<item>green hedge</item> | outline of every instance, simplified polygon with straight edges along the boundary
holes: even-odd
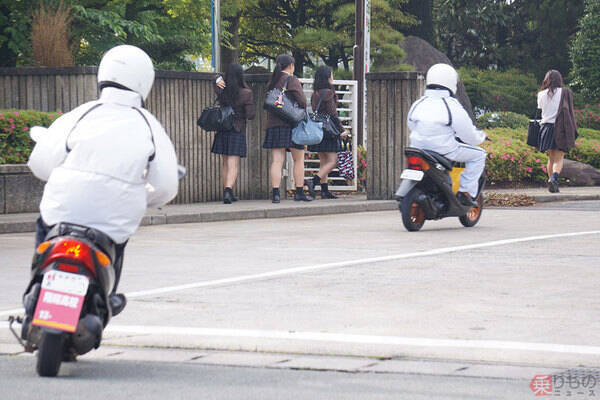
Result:
[[[458,71],[460,75],[475,111],[489,112],[492,111],[510,111],[531,116],[534,114],[537,107],[537,93],[539,86],[533,74],[526,74],[516,70],[511,70],[503,72],[494,70],[482,70],[471,68],[462,68]]]
[[[34,143],[29,136],[29,129],[33,126],[43,126],[48,127],[62,113],[56,112],[47,113],[29,110],[20,110],[11,109],[7,110],[0,110],[0,164],[26,163]]]
[[[546,153],[541,153],[526,144],[527,129],[496,128],[485,131],[493,142],[484,142],[483,147],[488,151],[489,155],[486,167],[489,181],[497,184],[502,183],[543,183],[547,181],[546,165],[548,159]],[[566,158],[586,163],[600,169],[600,131],[588,129],[579,129],[580,135],[576,142],[576,147],[572,149]]]
[[[577,109],[574,111],[577,124],[578,128],[589,128],[593,129],[600,130],[600,104],[587,104],[581,109]]]
[[[528,128],[529,118],[530,117],[512,112],[490,112],[482,115],[477,119],[477,126],[481,129],[506,128],[516,129],[519,128]]]

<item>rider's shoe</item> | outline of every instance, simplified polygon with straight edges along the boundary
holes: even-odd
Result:
[[[113,317],[119,314],[125,307],[127,303],[127,301],[125,295],[120,293],[114,293],[109,296],[109,301],[112,312]]]
[[[458,192],[456,196],[458,200],[462,205],[472,207],[476,207],[477,203],[471,197],[468,193],[462,192]]]

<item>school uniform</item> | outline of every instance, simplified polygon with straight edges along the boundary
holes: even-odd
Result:
[[[274,148],[283,148],[288,149],[292,148],[299,149],[304,149],[304,145],[295,144],[292,140],[292,126],[287,122],[282,120],[267,109],[266,134],[263,144],[263,148],[269,149]],[[306,98],[300,82],[294,75],[284,73],[275,86],[277,89],[282,89],[288,77],[290,77],[286,90],[286,96],[295,101],[302,108],[306,108]]]
[[[232,106],[234,110],[233,130],[229,131],[218,131],[215,135],[211,149],[211,153],[225,155],[236,155],[245,158],[247,154],[246,127],[246,120],[252,120],[255,116],[255,109],[252,91],[248,88],[240,88],[236,99]],[[222,97],[223,89],[217,87],[215,89],[219,96],[219,103],[224,104]]]
[[[539,150],[543,152],[550,150],[559,150],[568,153],[571,148],[575,146],[575,139],[577,135],[576,124],[574,118],[572,92],[567,88],[557,88],[551,97],[548,94],[548,89],[538,92],[538,108],[542,110]]]
[[[311,96],[311,104],[313,112],[329,115],[340,130],[340,132],[343,132],[343,127],[338,117],[337,108],[337,103],[335,91],[330,89],[320,89]],[[323,140],[317,144],[308,146],[308,151],[315,152],[334,152],[336,153],[341,151],[341,140],[339,136],[335,137],[331,137],[324,135]],[[321,98],[322,98],[318,111],[316,108]]]

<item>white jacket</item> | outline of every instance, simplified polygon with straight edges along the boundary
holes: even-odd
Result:
[[[177,159],[173,145],[160,123],[146,110],[141,108],[142,102],[141,96],[134,92],[110,87],[103,89],[99,100],[86,103],[59,118],[42,134],[34,148],[28,163],[30,169],[39,179],[47,181],[40,206],[41,215],[46,224],[51,225],[61,222],[70,222],[95,228],[107,234],[117,243],[123,243],[134,233],[139,225],[147,207],[157,207],[165,204],[176,197],[178,186]],[[82,115],[101,102],[101,105],[93,109],[78,122]],[[147,182],[153,189],[146,189]],[[146,122],[140,112],[145,116]]]
[[[483,142],[486,137],[485,133],[474,126],[468,114],[456,98],[450,96],[449,90],[439,90],[427,89],[424,95],[411,106],[408,115],[408,126],[411,132],[410,137],[410,146],[418,148],[435,151],[443,155],[450,153],[456,150],[459,144],[454,136],[460,138],[463,142],[475,146]]]

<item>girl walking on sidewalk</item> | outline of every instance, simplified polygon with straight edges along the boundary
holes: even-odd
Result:
[[[293,160],[293,175],[296,188],[294,201],[313,201],[312,197],[305,194],[303,190],[304,184],[304,146],[292,142],[292,126],[267,110],[266,133],[263,148],[270,149],[272,158],[270,172],[272,191],[272,203],[280,203],[280,186],[286,150],[291,152]],[[293,75],[295,59],[286,53],[276,57],[276,65],[267,87],[267,91],[277,88],[282,90],[287,81],[285,94],[302,108],[306,108],[306,101],[301,82]]]
[[[238,176],[240,158],[245,158],[247,154],[246,131],[246,120],[252,120],[255,116],[255,109],[252,92],[248,87],[245,81],[242,67],[238,64],[231,63],[228,68],[224,79],[220,74],[215,81],[219,104],[223,106],[231,106],[234,110],[233,131],[217,131],[210,152],[221,155],[222,161],[221,174],[224,187],[224,204],[229,204],[238,200],[233,193],[233,188]]]
[[[577,135],[577,129],[574,114],[573,95],[570,89],[562,87],[562,76],[559,71],[551,70],[546,74],[541,87],[537,95],[538,101],[538,107],[542,112],[539,146],[539,151],[548,152],[547,172],[549,177],[548,188],[551,193],[559,192],[558,181],[563,167],[564,155],[574,146]]]
[[[321,143],[315,145],[307,146],[309,151],[318,153],[320,164],[318,173],[311,179],[307,181],[307,186],[312,197],[315,197],[315,186],[320,185],[322,199],[334,199],[338,197],[328,191],[328,175],[337,166],[337,153],[341,151],[341,138],[347,137],[347,133],[345,132],[337,113],[337,99],[333,84],[333,74],[332,69],[328,66],[320,66],[316,72],[313,85],[313,94],[311,98],[311,105],[314,112],[329,115],[339,130],[342,134],[339,136],[329,136],[325,134]]]

